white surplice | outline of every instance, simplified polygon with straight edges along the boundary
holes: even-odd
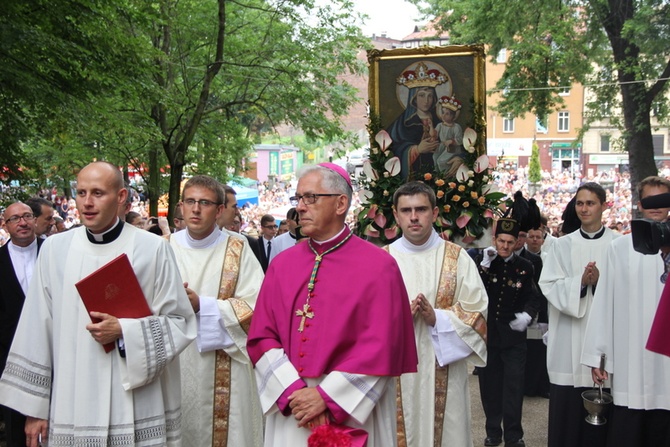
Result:
[[[263,278],[262,268],[245,238],[216,230],[203,241],[196,241],[190,238],[187,230],[173,234],[169,242],[175,253],[182,278],[200,298],[200,311],[197,315],[198,321],[198,338],[181,355],[183,426],[184,446],[224,446],[257,447],[263,444],[263,421],[253,369],[246,349],[247,335],[239,320],[231,301],[224,299],[217,299],[226,249],[230,238],[242,239],[244,246],[239,262],[239,274],[233,297],[244,302],[253,310]],[[228,414],[217,415],[227,420],[227,439],[214,442],[213,433],[216,357],[216,350],[223,350],[230,359],[230,378],[227,401]]]
[[[285,250],[294,246],[297,242],[294,236],[287,232],[283,234],[276,237],[272,240],[272,260],[280,253]]]
[[[418,373],[401,375],[402,405],[406,445],[412,447],[435,446],[472,446],[470,397],[468,381],[468,359],[476,366],[486,366],[486,344],[484,339],[453,310],[435,309],[437,322],[434,328],[427,325],[420,316],[414,316],[414,326],[419,358]],[[438,285],[445,255],[445,242],[434,232],[428,242],[419,248],[402,238],[390,245],[389,251],[399,265],[410,301],[421,292],[435,308]],[[471,314],[480,313],[486,318],[488,303],[488,297],[475,264],[465,250],[459,250],[455,278],[456,284],[453,305],[459,304],[462,309]],[[442,366],[448,365],[447,395],[440,440],[434,442],[436,372],[435,367],[436,360]]]
[[[607,354],[605,368],[611,375],[611,387],[615,405],[647,410],[658,409],[670,410],[670,358],[644,349],[664,286],[660,279],[664,271],[664,265],[661,255],[644,255],[634,251],[631,236],[627,235],[612,241],[607,254],[607,267],[601,274],[587,326],[582,359],[582,363],[590,367],[599,367],[601,353]]]
[[[350,416],[342,424],[351,427],[364,429],[368,434],[367,447],[396,447],[396,426],[395,422],[396,410],[396,390],[394,377],[380,377],[334,371],[319,378],[302,378],[309,387],[321,387],[326,394]],[[262,408],[266,416],[265,447],[306,447],[311,431],[308,427],[298,427],[298,421],[292,416],[285,416],[280,412],[276,402],[285,390],[300,377],[297,371],[285,354],[283,349],[276,348],[268,350],[257,362],[255,370],[258,382]]]
[[[182,284],[174,257],[166,241],[148,232],[125,224],[118,239],[106,244],[92,244],[87,238],[84,226],[48,238],[42,246],[0,387],[0,403],[27,415],[49,420],[49,446],[181,446],[181,402],[178,355],[196,336],[196,321]],[[74,284],[122,253],[127,254],[154,316],[137,319],[120,319],[125,345],[125,359],[116,349],[107,354],[85,328],[91,321]]]
[[[579,387],[592,387],[593,383],[590,369],[581,364],[581,356],[586,328],[593,299],[593,288],[589,286],[585,296],[581,297],[581,280],[586,265],[590,262],[595,262],[602,278],[603,271],[607,267],[606,253],[610,243],[620,235],[605,227],[603,236],[596,239],[585,239],[579,230],[559,238],[554,242],[543,267],[539,283],[541,289],[548,301],[548,316],[549,320],[547,356],[547,365],[550,382],[555,385]],[[603,286],[599,280],[597,287]]]

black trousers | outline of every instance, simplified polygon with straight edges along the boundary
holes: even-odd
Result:
[[[525,383],[524,394],[527,396],[537,396],[546,397],[549,393],[549,379],[547,369],[547,349],[542,340],[530,339],[527,342],[527,353],[525,373]]]
[[[487,366],[479,369],[478,376],[482,403],[486,418],[486,431],[487,437],[504,438],[504,442],[514,442],[523,438],[523,431],[521,422],[524,393],[524,374],[527,348],[525,341],[510,347],[502,348],[495,346],[488,346]],[[504,427],[504,436],[501,426]]]
[[[610,414],[611,416],[608,421],[608,432],[607,447],[626,447],[630,446],[643,447],[670,447],[670,411],[658,409],[654,410],[640,410],[614,405]]]
[[[571,386],[562,386],[550,384],[550,392],[548,430],[548,447],[605,447],[610,416],[607,410],[603,414],[608,420],[607,425],[595,426],[588,423],[584,420],[588,414],[584,407],[581,393],[592,388],[575,388]]]
[[[7,407],[0,406],[5,424],[6,444],[9,447],[22,447],[26,446],[25,428],[26,417],[20,413]]]

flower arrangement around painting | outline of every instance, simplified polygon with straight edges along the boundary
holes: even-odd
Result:
[[[435,190],[439,212],[435,228],[445,240],[459,240],[465,245],[470,244],[483,237],[491,226],[492,219],[503,211],[505,206],[505,194],[497,191],[497,186],[493,182],[487,154],[478,155],[476,148],[477,133],[469,127],[464,131],[463,142],[464,152],[458,160],[458,167],[450,170],[454,175],[441,172],[424,172],[420,178]],[[359,232],[366,236],[378,238],[384,243],[390,242],[399,236],[400,232],[393,216],[392,207],[393,192],[404,182],[400,174],[400,161],[389,149],[392,142],[387,132],[383,130],[376,133],[375,140],[378,146],[371,148],[369,159],[364,163],[363,176],[359,181],[363,188],[358,193],[363,207],[358,216]]]

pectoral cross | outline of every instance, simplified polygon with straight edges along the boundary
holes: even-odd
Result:
[[[302,317],[301,318],[301,320],[300,325],[298,329],[299,332],[303,332],[305,324],[306,319],[308,318],[312,319],[314,317],[314,313],[311,310],[311,306],[307,303],[305,303],[302,310],[296,310],[296,316]]]

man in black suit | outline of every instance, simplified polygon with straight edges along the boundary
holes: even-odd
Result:
[[[10,241],[0,248],[0,282],[2,286],[0,290],[0,371],[4,371],[7,358],[22,309],[27,290],[33,271],[39,247],[43,240],[36,237],[35,228],[36,219],[30,207],[23,203],[17,202],[7,207],[4,213],[7,230],[10,236]],[[7,444],[11,446],[26,446],[26,441],[24,429],[25,423],[25,416],[9,408],[1,407],[5,423]]]
[[[266,214],[261,217],[261,224],[260,235],[257,242],[259,251],[259,262],[260,262],[264,272],[266,272],[270,261],[271,261],[274,256],[272,252],[272,240],[275,236],[278,230],[278,227],[273,216],[269,214]]]

